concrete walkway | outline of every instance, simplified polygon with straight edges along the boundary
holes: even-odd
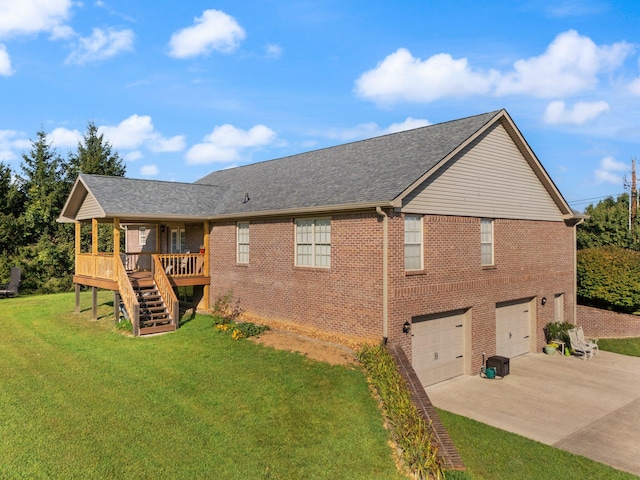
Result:
[[[584,361],[577,357],[564,357],[560,355],[528,354],[510,360],[510,374],[502,379],[489,380],[477,376],[463,376],[428,387],[426,392],[436,407],[581,455],[640,476],[640,359],[601,351],[598,356]]]

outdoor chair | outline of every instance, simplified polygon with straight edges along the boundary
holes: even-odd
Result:
[[[14,297],[18,295],[18,288],[20,283],[21,277],[21,269],[17,267],[11,267],[10,280],[8,284],[4,285],[0,285],[0,298]]]
[[[593,349],[582,342],[579,338],[578,333],[576,328],[568,330],[571,346],[574,353],[581,353],[583,360],[590,358],[593,354]]]
[[[581,343],[592,350],[592,355],[596,355],[600,352],[596,340],[586,340],[584,334],[582,326],[577,326],[575,329],[577,333],[578,339]]]

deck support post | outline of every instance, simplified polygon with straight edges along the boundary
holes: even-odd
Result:
[[[119,322],[120,316],[119,318],[120,297],[118,289],[113,291],[114,297],[113,301],[114,307],[114,312],[115,322],[116,324]]]
[[[208,220],[204,222],[204,256],[204,275],[210,276],[210,263],[209,259],[210,245],[210,225]],[[203,306],[205,310],[209,311],[209,306],[210,284],[205,284],[203,290]]]
[[[76,283],[74,284],[75,290],[75,313],[78,314],[80,313],[80,284]]]
[[[97,291],[98,291],[97,287],[92,287],[92,320],[97,320]]]

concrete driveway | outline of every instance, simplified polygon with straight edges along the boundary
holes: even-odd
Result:
[[[560,355],[530,354],[510,359],[510,374],[502,379],[489,380],[475,376],[463,376],[425,388],[426,392],[435,406],[570,452],[578,454],[640,476],[640,359],[601,351],[598,356],[584,361],[577,357],[564,357]]]

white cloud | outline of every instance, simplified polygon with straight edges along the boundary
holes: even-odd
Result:
[[[63,35],[69,35],[72,30],[65,24],[69,17],[73,4],[72,0],[1,0],[0,5],[0,38],[5,38],[28,34],[36,34],[40,32],[51,32],[54,38],[59,38]]]
[[[628,87],[629,91],[634,95],[640,96],[640,77],[635,79],[628,85]]]
[[[76,46],[66,59],[64,63],[71,64],[80,64],[107,59],[112,57],[123,51],[133,51],[134,32],[130,29],[120,30],[109,29],[106,31],[98,28],[94,28],[91,36],[80,38]]]
[[[26,150],[31,147],[31,143],[24,133],[13,130],[0,130],[0,161],[5,161],[17,159],[18,157],[15,151],[18,150]]]
[[[545,122],[551,124],[570,124],[581,125],[596,118],[603,113],[610,110],[609,104],[605,101],[589,102],[579,102],[575,103],[572,109],[567,109],[564,101],[553,101],[548,105],[544,115]]]
[[[623,42],[598,47],[589,37],[579,35],[575,30],[569,30],[558,35],[542,55],[516,61],[511,71],[501,72],[495,69],[485,71],[471,67],[466,58],[455,59],[447,53],[436,54],[423,61],[415,57],[403,47],[387,57],[374,68],[362,74],[356,81],[356,92],[360,96],[382,104],[405,102],[430,102],[444,98],[459,98],[472,95],[491,94],[498,96],[518,94],[546,98],[573,95],[595,88],[601,74],[619,67],[633,50],[633,45]]]
[[[618,161],[613,157],[607,156],[602,159],[600,163],[600,168],[596,169],[595,174],[596,181],[598,184],[603,183],[608,183],[622,185],[624,180],[624,175],[629,169],[625,163]]]
[[[598,74],[606,70],[620,66],[624,60],[633,50],[633,46],[625,42],[616,43],[612,45],[598,46],[588,37],[579,35],[575,30],[570,30],[557,36],[542,55],[524,60],[518,60],[514,65],[514,71],[502,76],[496,87],[496,94],[501,95],[522,93],[533,96],[545,98],[571,95],[594,88],[598,81]]]
[[[409,130],[426,126],[433,124],[425,119],[414,119],[413,117],[409,117],[402,122],[392,124],[386,129],[388,133],[394,133]]]
[[[2,44],[0,44],[0,76],[12,76],[15,72],[12,67],[10,58],[5,46]]]
[[[55,148],[75,148],[83,138],[82,133],[76,129],[70,130],[63,127],[57,127],[47,135],[47,139]]]
[[[142,158],[143,156],[142,152],[138,150],[134,150],[124,155],[124,160],[127,161],[136,161]]]
[[[149,164],[151,165],[146,165],[141,167],[140,170],[140,174],[146,176],[156,176],[159,172],[157,165],[153,164]]]
[[[183,29],[173,34],[169,44],[169,55],[178,58],[186,58],[210,53],[214,50],[225,53],[232,52],[246,36],[245,32],[235,19],[222,11],[210,9],[204,11],[201,17],[194,19],[194,25]]]
[[[371,99],[379,103],[414,102],[429,102],[445,97],[462,97],[475,94],[489,93],[496,72],[492,71],[487,73],[473,71],[469,66],[466,58],[455,60],[448,54],[443,53],[435,55],[423,61],[414,57],[407,49],[401,48],[394,53],[388,56],[373,69],[361,75],[356,82],[356,92],[362,97]]]
[[[281,57],[283,52],[283,51],[282,47],[276,44],[267,44],[265,47],[265,53],[267,58],[272,59],[277,59]]]
[[[98,130],[116,149],[131,150],[135,150],[144,147],[154,152],[176,152],[185,149],[185,141],[184,136],[175,136],[171,138],[166,138],[156,131],[154,127],[150,116],[141,116],[134,114],[121,122],[116,126],[100,126]]]
[[[186,155],[187,162],[190,164],[203,164],[216,162],[225,163],[236,161],[242,158],[244,151],[248,149],[255,149],[275,143],[277,136],[274,131],[263,125],[257,125],[248,130],[243,130],[235,127],[229,124],[225,124],[220,126],[216,126],[212,132],[204,138],[204,142],[195,145],[190,148]]]
[[[425,126],[432,124],[427,119],[415,119],[412,117],[408,117],[402,122],[392,124],[386,128],[382,128],[375,122],[369,122],[360,124],[352,128],[339,130],[335,129],[329,130],[326,135],[329,138],[344,141],[349,141],[373,137],[391,133],[395,133]]]

